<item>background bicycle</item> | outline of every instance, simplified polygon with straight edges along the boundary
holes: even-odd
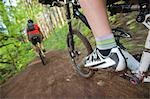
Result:
[[[46,65],[46,62],[45,53],[42,49],[40,43],[40,38],[37,36],[35,36],[31,38],[33,43],[34,42],[35,42],[36,50],[39,55],[40,58],[43,65]]]

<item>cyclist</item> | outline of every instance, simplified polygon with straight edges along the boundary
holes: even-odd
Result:
[[[34,37],[38,37],[39,39],[40,46],[44,53],[46,50],[45,51],[44,47],[42,42],[44,37],[38,25],[36,24],[34,24],[33,20],[29,19],[31,20],[26,21],[28,22],[27,25],[27,32],[28,40],[34,45],[33,48],[37,53],[35,45],[38,43],[34,41],[33,40],[32,38]]]

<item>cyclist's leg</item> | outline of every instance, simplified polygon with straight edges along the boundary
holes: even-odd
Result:
[[[33,41],[32,38],[37,35],[33,34],[30,34],[29,36],[29,40],[32,44],[32,48],[37,56],[39,56],[37,47],[36,46],[37,42]]]
[[[39,57],[39,52],[35,44],[32,43],[32,47],[37,57],[38,55]]]
[[[46,51],[44,47],[43,41],[42,43],[41,41],[40,46],[44,53]]]
[[[117,66],[117,70],[119,71],[124,69],[125,65],[125,63],[124,59],[119,50],[116,46],[116,43],[109,24],[107,15],[106,10],[105,2],[102,0],[79,0],[80,2],[80,4],[84,11],[84,13],[90,25],[93,32],[94,36],[96,40],[96,47],[97,47],[92,54],[85,58],[85,66],[91,66],[99,65],[99,66],[99,68],[105,68],[113,65]],[[113,61],[111,58],[114,57],[118,57],[117,60]],[[111,55],[111,52],[116,53],[116,55]],[[108,57],[108,55],[110,55],[113,57]],[[100,65],[98,64],[102,64],[103,62],[103,65]],[[104,58],[105,56],[105,60]],[[104,64],[105,63],[107,64]],[[119,66],[121,67],[118,67]]]
[[[107,17],[105,4],[103,0],[79,0],[80,2],[80,4],[84,11],[84,15],[85,14],[92,29],[93,33],[95,37],[99,37],[100,35],[100,37],[105,36],[112,34],[111,27],[110,29],[109,23]]]
[[[45,47],[44,49],[43,39],[41,34],[37,34],[37,35],[39,38],[40,48],[44,51],[42,52],[46,52]]]

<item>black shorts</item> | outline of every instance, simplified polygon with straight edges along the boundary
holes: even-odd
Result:
[[[40,44],[43,40],[42,35],[40,34],[33,34],[29,35],[29,42],[30,40],[32,44],[35,45],[36,45],[38,41]]]

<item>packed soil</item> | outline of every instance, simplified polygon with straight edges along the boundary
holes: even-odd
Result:
[[[1,95],[1,99],[5,99],[3,98],[10,99],[93,99],[108,98],[112,98],[116,99],[123,98],[127,99],[128,98],[137,98],[141,99],[143,98],[150,99],[150,88],[149,84],[141,84],[136,86],[131,84],[130,82],[112,73],[104,71],[97,71],[94,76],[89,79],[85,79],[80,76],[74,71],[73,66],[69,57],[67,51],[52,51],[46,54],[47,65],[43,66],[39,58],[36,59],[30,64],[28,66],[25,70],[20,73],[7,81],[6,83],[2,85],[0,91]]]

